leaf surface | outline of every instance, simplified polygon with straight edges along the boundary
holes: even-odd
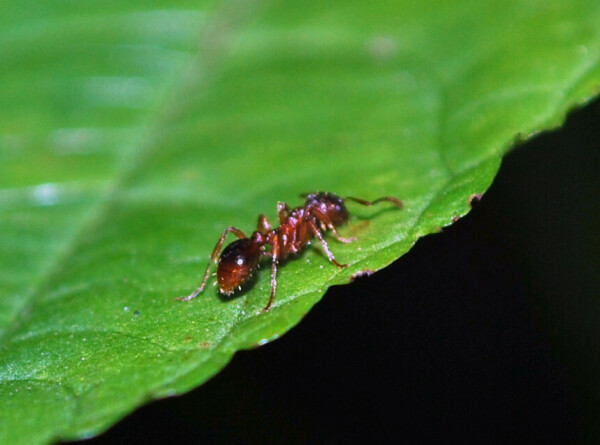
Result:
[[[379,2],[375,5],[359,1],[231,2],[89,2],[72,4],[54,0],[40,5],[28,2],[6,7],[0,21],[0,275],[0,443],[36,443],[95,435],[146,400],[185,392],[217,373],[237,350],[257,346],[281,336],[303,317],[331,285],[347,283],[353,276],[380,269],[408,251],[418,238],[437,231],[469,211],[469,200],[487,190],[506,151],[517,141],[561,124],[567,111],[597,94],[600,84],[600,4],[596,1]],[[317,189],[368,199],[391,194],[405,201],[402,212],[385,205],[367,208],[349,203],[352,218],[341,234],[359,238],[351,245],[328,241],[338,260],[352,265],[343,271],[330,265],[317,244],[281,266],[274,308],[263,315],[271,284],[267,266],[250,287],[233,298],[220,298],[213,287],[191,303],[174,302],[197,286],[221,230],[232,224],[250,234],[260,212],[276,222],[276,202],[301,205],[299,194]]]

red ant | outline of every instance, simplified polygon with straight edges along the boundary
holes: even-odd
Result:
[[[279,261],[284,260],[291,254],[297,254],[306,247],[314,236],[318,238],[330,262],[341,268],[349,266],[337,261],[323,236],[322,231],[331,230],[337,240],[344,243],[352,242],[356,238],[342,238],[335,227],[348,222],[349,214],[342,198],[332,193],[320,192],[301,196],[306,198],[305,205],[291,209],[283,202],[278,202],[279,227],[274,230],[264,214],[259,215],[257,229],[249,238],[238,228],[231,226],[226,229],[219,239],[211,255],[205,275],[200,287],[187,297],[177,299],[181,301],[189,301],[202,292],[209,278],[212,264],[218,260],[217,279],[221,293],[227,295],[231,294],[250,278],[258,266],[261,255],[272,256],[271,286],[271,293],[269,301],[263,312],[269,311],[275,296],[277,268]],[[401,210],[404,204],[395,197],[386,196],[372,201],[351,197],[344,198],[366,206],[370,206],[383,201],[391,202]],[[239,239],[228,245],[218,257],[228,233],[234,233]],[[268,245],[272,248],[268,251],[264,248]]]

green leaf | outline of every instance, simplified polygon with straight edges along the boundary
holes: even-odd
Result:
[[[518,140],[560,124],[569,109],[590,99],[600,87],[600,4],[596,1],[380,2],[376,5],[361,1],[293,2],[60,2],[5,4],[0,19],[0,396],[0,443],[37,443],[95,435],[146,400],[187,391],[217,373],[236,351],[274,340],[295,325],[331,285],[346,283],[355,275],[382,268],[409,250],[418,238],[436,231],[468,212],[470,198],[487,190],[505,153]],[[330,265],[317,244],[280,267],[277,298],[271,312],[261,313],[269,297],[270,275],[265,267],[251,287],[234,298],[220,298],[212,287],[189,304],[173,301],[196,288],[220,232],[231,224],[251,233],[261,212],[275,222],[277,200],[300,206],[299,193],[319,190],[361,197],[397,196],[406,203],[403,212],[385,204],[370,209],[349,203],[352,218],[341,234],[359,238],[349,245],[329,241],[337,258],[352,265],[343,271]]]

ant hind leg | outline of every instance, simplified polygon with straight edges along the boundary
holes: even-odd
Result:
[[[284,202],[279,201],[277,206],[279,221],[280,225],[284,224],[289,216],[290,210],[289,206]]]
[[[258,218],[257,226],[257,230],[264,235],[265,235],[270,231],[272,230],[272,227],[266,216],[264,214],[260,214]]]
[[[209,261],[203,280],[201,284],[196,290],[186,297],[177,297],[176,300],[181,301],[189,301],[194,298],[200,293],[202,292],[210,276],[210,272],[212,264],[217,261],[218,258],[227,235],[230,233],[234,233],[239,239],[247,238],[245,234],[239,229],[235,227],[230,226],[223,232],[215,246],[211,255]]]
[[[272,259],[271,286],[271,292],[269,301],[267,305],[263,310],[263,313],[269,311],[274,299],[276,293],[277,281],[277,269],[280,251],[279,237],[275,236],[273,240],[271,253]]]

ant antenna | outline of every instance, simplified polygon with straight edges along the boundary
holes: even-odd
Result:
[[[377,199],[373,201],[369,201],[362,199],[354,197],[347,197],[343,199],[347,200],[351,200],[365,206],[371,206],[380,202],[385,201],[392,202],[395,206],[402,210],[403,206],[402,201],[394,197],[390,196],[386,196]]]

